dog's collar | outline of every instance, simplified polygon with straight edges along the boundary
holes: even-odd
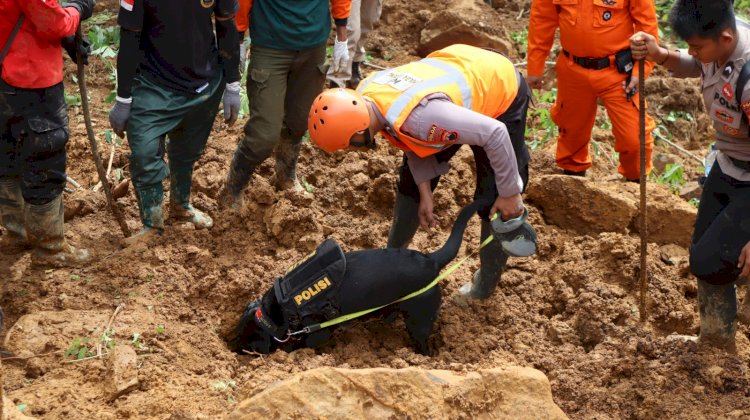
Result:
[[[272,336],[276,341],[283,342],[287,341],[289,337],[288,333],[284,327],[277,324],[266,314],[263,312],[262,304],[255,309],[254,316],[255,321],[258,326]]]

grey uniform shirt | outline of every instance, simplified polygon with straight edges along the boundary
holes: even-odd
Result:
[[[750,82],[746,85],[741,93],[735,92],[737,80],[744,64],[750,60],[750,29],[738,22],[738,43],[733,53],[722,68],[715,63],[704,64],[688,54],[686,50],[680,50],[680,63],[671,73],[676,77],[701,77],[702,90],[704,102],[716,132],[717,161],[724,173],[740,181],[750,181],[750,172],[735,166],[729,157],[743,161],[750,161],[750,128],[747,118],[742,118],[743,114],[750,115]]]
[[[481,146],[486,153],[495,175],[495,182],[499,197],[508,197],[521,193],[523,186],[518,170],[516,158],[506,126],[502,122],[455,104],[445,94],[438,93],[427,96],[414,108],[402,125],[401,130],[415,138],[428,142],[436,127],[456,135],[454,143]],[[449,172],[450,167],[447,162],[439,163],[434,155],[422,158],[412,152],[406,152],[408,165],[417,185]],[[388,133],[392,134],[394,130],[380,113],[378,109],[371,104],[372,108]]]

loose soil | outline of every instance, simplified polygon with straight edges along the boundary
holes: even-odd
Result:
[[[194,230],[190,224],[170,223],[158,241],[121,250],[119,228],[106,210],[102,194],[82,191],[66,195],[66,235],[73,244],[91,249],[97,261],[82,269],[41,270],[30,267],[30,255],[6,250],[0,255],[1,303],[6,315],[6,348],[27,359],[3,361],[4,394],[16,405],[26,406],[25,415],[45,417],[216,419],[229,413],[236,403],[295,373],[321,366],[352,368],[412,366],[461,372],[512,364],[538,368],[550,378],[554,400],[570,418],[750,418],[750,327],[738,326],[738,356],[667,338],[670,333],[697,334],[696,280],[690,275],[683,246],[650,244],[647,322],[638,322],[638,237],[628,231],[595,233],[547,224],[538,208],[531,206],[531,220],[539,233],[540,249],[534,258],[512,259],[496,293],[487,301],[460,308],[449,299],[479,266],[475,256],[442,284],[445,298],[434,339],[437,349],[434,358],[415,354],[401,323],[359,322],[338,331],[331,343],[319,350],[280,351],[264,357],[231,353],[223,341],[247,303],[265,291],[277,277],[326,237],[335,237],[346,251],[386,246],[401,153],[384,144],[374,152],[327,155],[304,143],[298,173],[310,193],[276,192],[270,182],[274,174],[272,159],[259,168],[247,193],[248,206],[239,213],[219,209],[217,197],[243,124],[228,127],[218,118],[207,147],[195,171],[194,204],[213,215],[216,225],[210,230]],[[661,120],[671,111],[689,111],[695,119],[663,122],[677,143],[703,157],[712,136],[695,80],[673,80],[657,70],[647,82],[651,113]],[[452,1],[386,1],[382,24],[373,34],[373,63],[389,67],[415,58],[420,32],[436,3],[449,8]],[[106,394],[107,362],[97,358],[71,363],[63,355],[77,337],[87,337],[94,348],[116,306],[125,304],[108,335],[120,346],[133,346],[138,354],[139,388],[109,403]],[[435,194],[440,228],[418,232],[412,248],[433,251],[444,242],[458,209],[472,199],[473,159],[468,149],[460,153]],[[88,190],[97,182],[79,107],[70,108],[69,174]],[[528,1],[504,1],[499,10],[477,3],[477,16],[491,33],[508,38],[528,24]],[[112,90],[108,68],[96,59],[87,69],[96,131],[101,134],[108,127],[104,99]],[[610,131],[596,128],[594,138],[601,147],[589,176],[616,191],[626,185],[617,178]],[[558,172],[554,164],[554,140],[532,151],[531,179]],[[666,145],[658,144],[654,153],[660,161],[681,163],[691,184],[703,167]],[[132,189],[120,201],[132,231],[141,228]],[[475,219],[467,231],[460,256],[476,251],[479,241],[479,225]],[[127,173],[127,144],[117,148],[112,164]],[[75,94],[74,65],[67,63],[67,90]],[[521,62],[526,48],[514,44],[510,57]],[[109,146],[102,142],[99,147],[105,163],[109,156]],[[98,7],[115,11],[115,2],[108,1]],[[13,326],[25,314],[34,318]],[[538,135],[530,118],[531,136]],[[596,200],[579,205],[597,207]]]

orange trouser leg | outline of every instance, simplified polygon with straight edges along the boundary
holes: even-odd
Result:
[[[579,67],[561,54],[557,61],[558,93],[557,98],[551,110],[551,117],[558,127],[559,135],[557,144],[556,161],[557,165],[563,169],[578,172],[588,169],[591,165],[589,146],[592,128],[595,120],[597,107],[596,94],[591,85],[585,69]]]
[[[612,81],[610,86],[600,94],[612,124],[615,141],[615,151],[619,153],[619,173],[629,180],[636,180],[640,178],[639,111],[638,104],[639,98],[637,94],[629,102],[623,93],[622,82],[627,77],[615,71],[607,78]],[[650,173],[652,167],[651,160],[653,141],[651,134],[656,125],[650,116],[646,114],[646,174]]]

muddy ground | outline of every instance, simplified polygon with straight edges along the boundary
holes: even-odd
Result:
[[[266,290],[274,279],[328,236],[336,238],[347,251],[386,245],[400,152],[384,145],[374,152],[327,155],[305,143],[298,172],[309,193],[276,192],[271,185],[274,164],[269,160],[256,174],[247,194],[248,207],[238,214],[220,209],[216,200],[242,125],[227,127],[218,118],[206,151],[195,171],[194,203],[214,216],[216,226],[199,232],[187,224],[171,224],[156,244],[120,250],[118,226],[104,207],[103,195],[80,192],[65,195],[68,209],[67,236],[72,243],[91,249],[97,261],[82,269],[37,270],[31,267],[28,253],[0,255],[1,302],[7,317],[5,347],[25,358],[3,361],[5,395],[26,414],[42,418],[80,417],[103,418],[218,418],[230,412],[237,402],[294,373],[321,366],[356,368],[413,366],[460,371],[511,364],[535,367],[549,376],[555,401],[571,418],[750,418],[750,328],[739,326],[737,356],[666,338],[670,333],[697,334],[698,324],[695,280],[689,273],[684,248],[650,244],[648,322],[639,323],[637,271],[639,238],[628,231],[589,233],[586,226],[562,228],[545,222],[544,214],[531,202],[531,218],[539,233],[540,249],[534,258],[512,259],[498,291],[488,300],[462,309],[449,299],[479,266],[476,256],[443,283],[445,302],[434,339],[437,349],[434,358],[415,354],[400,321],[391,327],[378,322],[357,323],[336,333],[334,341],[319,351],[278,352],[265,357],[233,354],[223,340],[246,304]],[[680,145],[702,157],[712,137],[695,81],[670,80],[657,71],[647,82],[652,112]],[[417,28],[429,17],[431,0],[409,1],[386,1],[382,25],[373,36],[373,62],[387,67],[414,58],[419,37]],[[74,362],[64,353],[84,337],[93,354],[116,307],[124,304],[106,337],[137,350],[138,388],[110,403],[105,385],[111,375],[103,357]],[[435,194],[442,226],[430,231],[420,230],[411,247],[433,251],[443,243],[458,209],[471,199],[473,178],[471,153],[461,152]],[[79,107],[70,108],[69,174],[88,190],[97,182]],[[489,31],[507,38],[528,23],[528,2],[507,2],[498,11],[480,2],[474,7]],[[598,152],[588,178],[615,192],[626,185],[617,177],[611,134],[603,127],[594,131]],[[102,102],[112,89],[108,68],[96,59],[88,70],[96,131],[103,137],[109,105]],[[553,140],[532,149],[531,182],[545,174],[555,174]],[[683,164],[687,182],[693,184],[703,167],[668,146],[659,143],[654,154],[661,161]],[[140,228],[133,190],[121,200],[131,230]],[[475,219],[468,229],[460,256],[477,250],[479,225]],[[117,147],[112,166],[127,172],[127,145]],[[538,117],[530,118],[529,142],[542,136]],[[522,62],[526,46],[513,42],[512,58]],[[671,111],[689,111],[694,118],[667,121]],[[76,93],[72,65],[68,64],[68,92]],[[100,143],[102,158],[108,160],[110,145]],[[23,325],[9,326],[30,313]],[[597,201],[580,204],[596,209]]]

